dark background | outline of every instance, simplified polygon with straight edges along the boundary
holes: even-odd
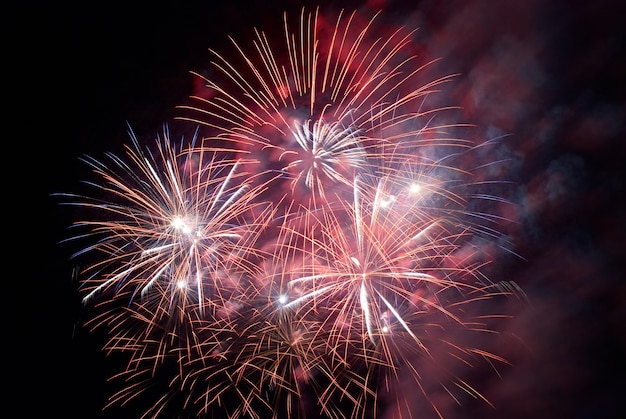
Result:
[[[514,234],[515,249],[526,261],[509,261],[506,280],[515,281],[527,292],[529,304],[505,332],[521,336],[529,349],[514,352],[514,365],[502,380],[485,390],[496,409],[468,407],[462,417],[535,418],[616,418],[626,412],[623,401],[626,291],[623,260],[626,256],[626,208],[624,204],[625,110],[624,9],[619,1],[414,1],[375,0],[367,2],[330,2],[328,7],[382,9],[386,20],[418,28],[432,55],[443,56],[450,71],[462,74],[449,94],[466,109],[464,116],[490,134],[511,134],[506,143],[520,162],[514,172],[520,227]],[[7,15],[3,28],[9,76],[4,80],[7,103],[5,174],[5,210],[9,213],[6,245],[10,248],[6,268],[5,358],[11,375],[8,405],[18,410],[13,417],[55,417],[68,418],[135,417],[125,409],[99,413],[112,389],[105,380],[115,371],[115,362],[99,351],[103,338],[80,327],[85,318],[72,276],[71,247],[60,245],[74,216],[70,210],[60,207],[51,193],[73,191],[90,172],[78,159],[83,153],[98,157],[109,151],[118,153],[127,141],[126,122],[130,123],[140,138],[149,139],[176,115],[175,106],[184,103],[195,87],[189,71],[207,68],[209,48],[225,48],[227,34],[244,43],[255,26],[280,35],[283,9],[298,17],[300,3],[233,0],[217,5],[207,1],[112,3],[108,2],[24,4]]]

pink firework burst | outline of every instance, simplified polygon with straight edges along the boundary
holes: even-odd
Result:
[[[320,199],[332,199],[343,191],[349,193],[354,175],[369,170],[383,147],[392,148],[407,142],[412,144],[443,140],[435,135],[447,126],[431,125],[433,116],[446,110],[428,108],[425,99],[443,84],[452,80],[455,75],[447,75],[424,82],[426,70],[437,60],[422,63],[411,48],[414,31],[400,28],[382,39],[373,28],[376,16],[364,22],[358,13],[340,13],[335,21],[325,19],[316,12],[303,11],[295,30],[285,13],[283,41],[280,47],[273,45],[265,32],[257,31],[252,52],[248,53],[233,39],[233,46],[240,56],[230,59],[214,51],[214,72],[224,76],[218,81],[201,76],[207,88],[194,98],[196,104],[179,107],[186,112],[182,118],[216,129],[221,140],[234,142],[234,148],[258,155],[267,170],[283,172],[291,191],[290,198],[310,206]],[[333,190],[332,197],[326,198],[328,189]]]

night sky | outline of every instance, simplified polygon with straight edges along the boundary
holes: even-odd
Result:
[[[513,177],[518,227],[511,232],[515,252],[524,257],[507,259],[496,272],[523,288],[529,299],[503,334],[519,336],[525,347],[505,348],[513,364],[500,379],[490,379],[484,391],[496,408],[474,404],[457,411],[462,418],[616,418],[624,413],[624,371],[626,304],[626,219],[624,163],[626,156],[626,67],[623,22],[625,10],[619,1],[414,1],[374,0],[326,3],[369,13],[382,8],[384,22],[415,27],[431,55],[443,57],[444,70],[461,74],[450,89],[451,101],[464,107],[463,117],[482,129],[485,136],[507,135],[506,148],[516,159]],[[18,99],[8,105],[17,109],[17,118],[4,123],[19,125],[19,136],[5,139],[20,151],[6,160],[27,169],[6,181],[24,183],[16,201],[7,196],[8,206],[28,228],[19,232],[18,270],[4,269],[17,292],[6,295],[11,311],[5,321],[16,333],[6,331],[7,362],[18,377],[5,383],[21,397],[14,417],[111,418],[135,417],[131,410],[100,411],[113,388],[105,380],[115,371],[116,359],[100,352],[104,337],[80,327],[88,313],[81,305],[70,258],[74,248],[58,243],[67,237],[74,210],[59,206],[52,193],[73,191],[89,174],[89,168],[78,160],[84,154],[100,157],[106,152],[120,152],[127,141],[127,122],[141,138],[150,139],[177,115],[176,105],[184,104],[196,85],[190,71],[203,71],[211,58],[207,48],[225,48],[228,34],[245,44],[255,26],[282,36],[282,12],[287,9],[294,18],[306,3],[233,0],[217,7],[208,1],[114,4],[109,2],[76,4],[53,2],[21,8],[7,42],[15,42],[15,58],[6,63],[20,75]]]

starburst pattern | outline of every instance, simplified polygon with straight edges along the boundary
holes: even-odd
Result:
[[[491,190],[506,184],[485,175],[502,161],[489,159],[484,151],[498,141],[475,142],[456,135],[467,125],[445,122],[453,107],[429,106],[428,98],[456,76],[426,77],[434,60],[421,61],[412,48],[414,31],[401,28],[381,36],[373,28],[375,20],[341,12],[334,22],[304,9],[295,33],[285,14],[283,49],[270,42],[271,36],[257,30],[252,54],[233,40],[234,58],[213,51],[216,78],[201,76],[207,88],[178,109],[182,119],[206,130],[206,135],[175,144],[166,129],[153,147],[142,147],[132,133],[125,160],[110,153],[108,163],[86,158],[99,180],[93,194],[63,195],[66,201],[84,210],[85,218],[76,225],[89,231],[73,238],[93,242],[75,256],[98,255],[81,274],[85,304],[97,301],[102,312],[89,322],[108,331],[107,351],[129,354],[128,366],[120,375],[126,386],[111,397],[111,405],[128,403],[150,387],[158,370],[172,374],[161,394],[146,410],[146,417],[162,417],[171,407],[197,416],[258,417],[304,417],[310,414],[336,418],[380,415],[380,396],[391,392],[405,370],[437,416],[442,413],[424,383],[423,362],[444,372],[439,385],[456,401],[459,392],[488,402],[478,390],[448,367],[450,358],[469,366],[476,360],[505,364],[505,358],[474,345],[466,346],[465,333],[490,333],[489,323],[503,314],[490,312],[488,303],[518,291],[510,284],[491,281],[482,271],[494,260],[488,249],[508,246],[498,227],[509,221],[492,208],[510,204]],[[409,415],[407,401],[398,396],[390,415]]]

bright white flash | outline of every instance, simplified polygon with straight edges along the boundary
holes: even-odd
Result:
[[[185,221],[182,217],[178,216],[177,216],[172,219],[171,224],[173,228],[180,231],[184,234],[191,234],[192,230],[192,229]]]
[[[395,196],[391,195],[388,198],[380,200],[379,204],[381,208],[388,208],[394,203],[396,199]]]
[[[420,192],[422,188],[420,184],[416,182],[412,183],[411,183],[408,188],[410,194],[416,194]]]

